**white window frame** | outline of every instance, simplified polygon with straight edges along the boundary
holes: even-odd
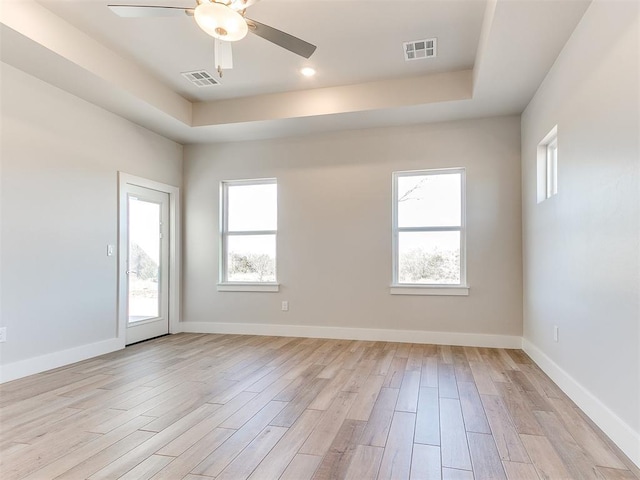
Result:
[[[539,204],[557,195],[558,191],[558,127],[556,124],[537,146],[537,183],[536,187],[537,203]]]
[[[392,284],[389,292],[394,295],[431,295],[464,296],[469,295],[469,287],[467,283],[466,254],[466,172],[464,167],[456,168],[432,169],[422,170],[392,172],[392,262]],[[402,177],[416,176],[441,175],[444,174],[461,174],[461,223],[459,227],[424,226],[418,227],[398,227],[398,179]],[[460,231],[460,284],[431,284],[399,283],[399,233],[404,232],[445,232],[448,231]]]
[[[277,178],[263,178],[259,179],[234,180],[224,181],[220,182],[220,239],[219,260],[220,270],[217,291],[245,292],[279,292],[279,286],[277,282],[277,230],[243,231],[229,231],[228,224],[228,195],[229,187],[242,186],[277,184]],[[276,263],[275,268],[276,282],[237,282],[228,280],[227,255],[228,235],[274,235],[276,243]]]
[[[557,194],[558,190],[557,176],[558,158],[557,136],[554,136],[550,142],[546,146],[546,197],[547,199]]]

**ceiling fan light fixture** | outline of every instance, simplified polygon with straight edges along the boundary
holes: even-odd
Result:
[[[200,28],[208,34],[218,39],[228,41],[237,41],[242,39],[248,34],[248,27],[243,15],[223,4],[214,2],[206,2],[200,4],[195,8],[194,17]]]

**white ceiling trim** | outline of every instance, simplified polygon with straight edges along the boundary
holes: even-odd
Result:
[[[474,69],[332,87],[311,89],[206,102],[191,103],[134,62],[121,56],[32,0],[3,1],[0,17],[2,41],[2,61],[134,122],[181,143],[234,140],[292,135],[343,128],[360,128],[497,115],[518,114],[524,109],[587,8],[591,0],[514,2],[509,0],[488,0]]]
[[[3,1],[0,11],[0,22],[35,43],[79,66],[95,76],[144,101],[163,112],[186,124],[191,124],[192,103],[174,92],[138,65],[125,59],[32,0],[21,0],[19,1]],[[4,50],[11,47],[3,44],[3,60]],[[73,85],[69,91],[73,92]]]
[[[193,126],[213,125],[339,114],[435,103],[472,99],[472,70],[464,70],[416,77],[395,79],[344,86],[322,88],[273,94],[194,104]]]

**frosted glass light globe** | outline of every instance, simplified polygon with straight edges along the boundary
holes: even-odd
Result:
[[[240,40],[245,37],[248,31],[248,27],[246,22],[242,15],[223,4],[217,3],[201,3],[195,9],[194,16],[197,23],[203,31],[212,36],[221,40],[230,41],[235,41]]]

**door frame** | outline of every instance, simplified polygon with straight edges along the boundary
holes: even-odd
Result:
[[[155,190],[169,195],[169,295],[168,322],[170,334],[179,333],[181,290],[180,254],[181,250],[180,241],[181,237],[180,232],[180,188],[118,171],[118,265],[117,278],[118,284],[117,307],[118,314],[117,323],[117,337],[123,348],[126,344],[126,337],[128,314],[126,301],[121,301],[128,296],[126,277],[127,265],[128,222],[126,185],[132,185]]]

